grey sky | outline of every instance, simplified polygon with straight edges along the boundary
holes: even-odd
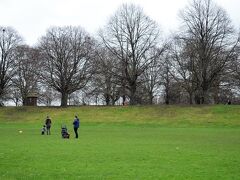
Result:
[[[108,19],[122,3],[134,3],[143,7],[146,14],[159,23],[162,30],[166,33],[177,28],[179,21],[178,16],[179,10],[183,8],[188,4],[189,0],[0,0],[0,26],[13,26],[24,38],[26,43],[30,45],[35,44],[40,37],[45,34],[47,28],[55,25],[59,26],[66,25],[80,25],[93,35],[98,29],[106,24]],[[228,13],[236,28],[239,28],[240,24],[240,15],[239,10],[240,4],[240,0],[215,0],[216,3],[224,8]]]

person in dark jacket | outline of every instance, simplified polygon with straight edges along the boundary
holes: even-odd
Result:
[[[51,135],[50,134],[51,123],[52,123],[50,118],[51,117],[47,116],[45,123],[47,130],[47,135]]]
[[[75,118],[73,122],[74,131],[76,136],[74,137],[78,138],[78,131],[77,133],[80,123],[79,119],[76,115]]]

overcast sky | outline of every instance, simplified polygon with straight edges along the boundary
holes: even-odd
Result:
[[[146,14],[159,23],[160,26],[165,33],[175,30],[178,26],[179,22],[178,16],[179,10],[184,8],[191,0],[0,0],[0,26],[12,26],[22,35],[26,43],[33,46],[43,34],[44,35],[47,29],[51,26],[76,25],[80,25],[93,35],[96,33],[99,28],[104,26],[109,18],[117,9],[122,3],[134,3],[141,6],[144,10]],[[215,0],[216,3],[224,8],[228,13],[236,28],[240,28],[240,15],[239,10],[240,4],[240,0]]]

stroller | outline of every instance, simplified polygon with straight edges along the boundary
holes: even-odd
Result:
[[[62,139],[63,138],[65,138],[69,139],[70,135],[67,131],[67,129],[66,125],[62,125],[61,128]]]

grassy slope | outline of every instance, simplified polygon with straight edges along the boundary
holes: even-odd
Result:
[[[144,107],[85,107],[64,109],[60,108],[0,108],[0,179],[122,179],[238,179],[240,175],[240,106],[215,106],[193,107],[166,106]],[[71,122],[75,113],[80,116],[82,123],[79,139],[64,140],[60,138],[59,129],[61,123],[66,123],[72,136]],[[39,136],[41,126],[46,115],[50,115],[54,122],[51,136]],[[23,130],[22,134],[17,133],[19,129]]]
[[[185,106],[146,106],[124,107],[82,107],[60,108],[47,108],[43,107],[35,108],[26,107],[10,108],[0,108],[0,122],[19,122],[41,124],[44,122],[44,118],[48,115],[50,115],[53,121],[58,124],[61,123],[67,123],[71,124],[75,114],[79,115],[82,123],[108,123],[143,124],[152,124],[176,126],[184,126],[191,125],[207,126],[211,125],[216,126],[216,125],[223,126],[240,126],[240,106],[227,106],[222,105],[218,106],[191,106],[193,107]]]

